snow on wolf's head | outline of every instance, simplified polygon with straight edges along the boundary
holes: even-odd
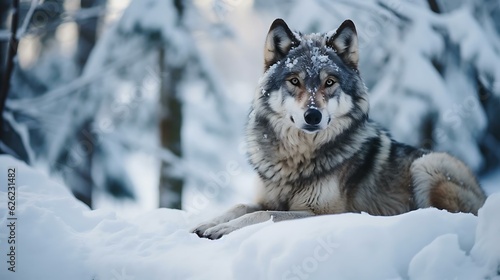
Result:
[[[259,82],[259,90],[254,101],[254,108],[265,107],[272,124],[284,126],[282,131],[290,132],[289,127],[310,134],[323,134],[327,138],[344,130],[355,121],[365,119],[368,113],[368,104],[366,90],[358,72],[358,40],[356,30],[352,21],[348,20],[344,21],[336,31],[319,34],[303,34],[291,31],[285,22],[281,19],[276,19],[272,24],[266,39],[264,53],[264,68],[265,72]]]

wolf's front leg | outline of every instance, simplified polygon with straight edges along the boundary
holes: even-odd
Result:
[[[191,232],[196,233],[200,237],[206,237],[202,234],[208,229],[218,225],[232,220],[240,217],[246,214],[254,212],[262,209],[259,205],[254,205],[238,204],[223,214],[207,222],[201,224],[192,230]]]
[[[314,216],[314,213],[307,211],[256,211],[258,212],[249,213],[242,216],[236,219],[223,223],[217,225],[207,229],[199,236],[211,239],[218,239],[225,235],[243,227],[250,225],[264,222],[272,218],[274,222],[279,222],[279,221],[295,219],[307,217]]]

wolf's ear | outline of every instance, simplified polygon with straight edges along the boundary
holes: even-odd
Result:
[[[286,56],[292,47],[300,44],[300,43],[283,19],[276,19],[272,24],[268,33],[265,44],[264,57],[264,61],[265,65],[264,70],[266,71],[271,66]]]
[[[340,26],[332,37],[327,39],[326,45],[333,48],[344,62],[348,65],[357,69],[359,59],[358,44],[358,39],[356,29],[354,23],[350,20],[345,20]]]

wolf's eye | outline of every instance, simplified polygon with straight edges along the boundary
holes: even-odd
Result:
[[[300,84],[299,80],[297,79],[299,78],[293,78],[289,80],[290,83],[295,86],[299,86]]]
[[[327,79],[325,83],[325,87],[330,87],[334,85],[335,83],[336,82],[332,79]]]

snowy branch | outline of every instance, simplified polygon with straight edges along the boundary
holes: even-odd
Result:
[[[28,27],[30,23],[35,10],[36,10],[36,8],[39,4],[40,0],[32,0],[31,3],[30,7],[24,19],[23,23],[18,32],[17,37],[18,40],[24,36]]]
[[[390,17],[390,13],[386,11],[381,9],[380,8],[377,4],[370,1],[357,0],[353,1],[347,0],[339,0],[336,2],[346,5],[347,7],[354,8],[364,11],[370,14],[371,15],[377,15],[381,16]],[[325,5],[326,5],[331,2],[323,0],[320,1]],[[396,6],[394,5],[388,4],[391,6]],[[400,1],[398,1],[398,7]]]
[[[8,100],[7,105],[9,109],[27,113],[28,114],[36,115],[40,113],[40,107],[50,106],[56,104],[59,99],[67,97],[72,93],[100,79],[106,78],[107,75],[119,68],[127,65],[143,54],[144,50],[140,49],[137,52],[123,58],[109,65],[106,69],[85,75],[83,75],[64,86],[57,88],[37,97],[12,100]],[[37,104],[37,107],[29,106],[32,104]]]
[[[408,21],[427,21],[434,25],[439,23],[439,16],[434,13],[429,12],[429,10],[424,9],[414,4],[410,4],[402,1],[398,1],[397,4],[394,4],[394,1],[384,0],[377,0],[377,3],[383,8],[389,11],[395,15],[403,20]]]
[[[140,141],[135,138],[124,138],[122,134],[118,135],[115,133],[108,133],[99,137],[106,137],[115,143],[121,145],[129,149],[138,150],[150,155],[151,155],[168,164],[175,167],[173,170],[170,170],[170,176],[174,175],[180,177],[189,176],[197,179],[203,181],[207,181],[214,180],[205,173],[201,171],[202,169],[196,167],[193,163],[189,163],[182,158],[178,156],[168,149],[160,147],[154,146],[146,145]]]
[[[28,28],[32,16],[31,14],[30,19],[27,23],[26,28],[23,29],[22,35],[19,35],[19,39],[20,38],[27,35],[37,35],[41,33],[55,30],[58,26],[64,23],[71,22],[80,21],[96,17],[100,17],[104,15],[109,14],[116,12],[121,12],[121,10],[115,11],[101,7],[92,7],[78,10],[73,12],[66,12],[60,15],[60,17],[58,20],[46,25],[41,28]],[[26,17],[23,25],[25,24],[28,17]]]

